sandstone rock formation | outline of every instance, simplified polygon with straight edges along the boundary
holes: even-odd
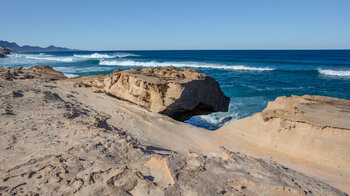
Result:
[[[61,72],[57,71],[53,69],[49,66],[42,66],[38,65],[32,67],[28,69],[23,69],[23,67],[19,67],[14,69],[7,69],[7,71],[6,72],[2,72],[0,76],[5,79],[8,80],[14,80],[21,79],[21,80],[25,79],[40,78],[46,80],[54,80],[67,79],[67,77]]]
[[[53,80],[65,79],[67,78],[62,72],[54,70],[52,67],[48,66],[37,65],[32,67],[28,70],[32,70],[34,72],[38,73],[39,76],[44,75],[45,75],[45,78],[50,78],[48,79]]]
[[[274,101],[269,103],[267,107],[262,112],[241,120],[235,121],[225,126],[218,130],[219,137],[226,138],[230,138],[230,141],[235,141],[235,145],[245,149],[250,149],[251,152],[263,153],[269,156],[279,157],[283,160],[296,163],[300,165],[312,165],[312,169],[317,169],[323,173],[338,176],[338,180],[333,180],[333,183],[338,183],[339,187],[350,182],[350,171],[350,101],[341,99],[327,97],[306,95],[304,96],[279,97]]]
[[[163,115],[154,114],[141,108],[103,94],[92,93],[89,89],[81,88],[73,88],[73,80],[68,79],[52,81],[50,75],[23,69],[21,74],[27,74],[34,76],[23,80],[19,79],[8,80],[0,77],[0,106],[6,106],[11,112],[0,113],[0,195],[154,195],[158,196],[169,195],[262,195],[346,195],[346,194],[316,179],[307,176],[272,161],[254,158],[222,148],[225,158],[204,155],[200,152],[193,153],[189,156],[176,152],[170,149],[163,149],[149,144],[143,144],[130,134],[135,127],[136,120],[129,111],[135,108],[141,113],[145,113],[144,118],[138,118],[146,123],[151,117],[156,116],[150,123],[150,127],[141,126],[151,132],[157,127],[156,119],[160,119]],[[164,130],[167,126],[178,125],[184,127],[185,123],[175,122],[165,117],[161,122]],[[0,67],[0,75],[17,70]],[[172,130],[168,135],[158,135],[153,132],[153,137],[161,137],[168,141]]]
[[[200,73],[196,71],[185,68],[179,70],[173,67],[165,67],[161,68],[138,68],[127,70],[116,70],[112,73],[103,77],[96,77],[84,80],[79,84],[85,86],[91,86],[98,89],[102,89],[108,94],[124,100],[126,100],[141,106],[153,112],[162,113],[180,121],[184,121],[195,115],[202,115],[220,111],[224,112],[228,110],[229,98],[224,95],[215,79]]]

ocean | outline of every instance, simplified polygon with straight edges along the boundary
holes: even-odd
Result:
[[[126,69],[137,67],[153,67],[170,66],[191,68],[215,78],[219,83],[224,93],[231,98],[228,112],[219,112],[208,115],[196,116],[185,122],[211,130],[214,130],[232,121],[246,117],[263,110],[269,102],[279,96],[302,95],[308,94],[350,99],[350,50],[183,50],[173,51],[82,51],[39,53],[14,53],[5,58],[0,59],[0,66],[11,67],[30,67],[34,65],[49,65],[62,72],[69,77],[105,73],[109,73],[117,68]],[[228,117],[232,120],[224,123],[223,119]]]

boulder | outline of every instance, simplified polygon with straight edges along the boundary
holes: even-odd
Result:
[[[180,121],[184,121],[195,115],[202,115],[220,111],[227,112],[230,98],[224,95],[215,79],[199,72],[185,68],[180,70],[173,67],[163,67],[161,68],[136,68],[128,70],[116,70],[103,78],[99,77],[92,78],[82,81],[87,86],[91,86],[95,88],[103,89],[105,93],[121,99],[129,101],[145,108],[153,112],[161,113]]]

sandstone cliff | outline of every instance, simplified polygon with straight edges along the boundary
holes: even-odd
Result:
[[[262,153],[268,156],[276,157],[287,162],[293,162],[294,165],[309,165],[313,169],[317,169],[321,172],[330,175],[338,176],[337,180],[333,180],[333,183],[337,182],[339,187],[344,186],[349,186],[350,172],[350,101],[346,100],[319,96],[306,96],[279,97],[274,101],[269,103],[267,107],[261,112],[247,118],[233,122],[223,127],[217,131],[219,137],[227,138],[241,148],[247,149],[251,152]]]
[[[186,120],[195,115],[209,114],[209,113],[228,110],[229,98],[224,95],[215,79],[200,73],[196,71],[185,68],[179,70],[173,67],[165,67],[161,68],[138,68],[127,70],[116,70],[112,73],[105,76],[95,77],[83,80],[75,86],[93,86],[95,91],[99,92],[103,91],[110,95],[114,96],[121,99],[129,101],[145,108],[153,112],[161,113],[180,121]]]

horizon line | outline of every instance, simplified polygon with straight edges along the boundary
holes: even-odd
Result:
[[[97,51],[106,51],[104,52],[113,51],[243,51],[241,50],[246,51],[270,51],[283,50],[288,51],[288,50],[292,51],[296,51],[309,50],[309,51],[316,50],[350,50],[350,48],[329,49],[323,48],[325,49],[106,49],[108,50],[102,49],[85,50],[83,49],[72,49],[71,51],[83,52],[92,51],[90,52]],[[68,51],[61,51],[64,52],[70,52]]]

